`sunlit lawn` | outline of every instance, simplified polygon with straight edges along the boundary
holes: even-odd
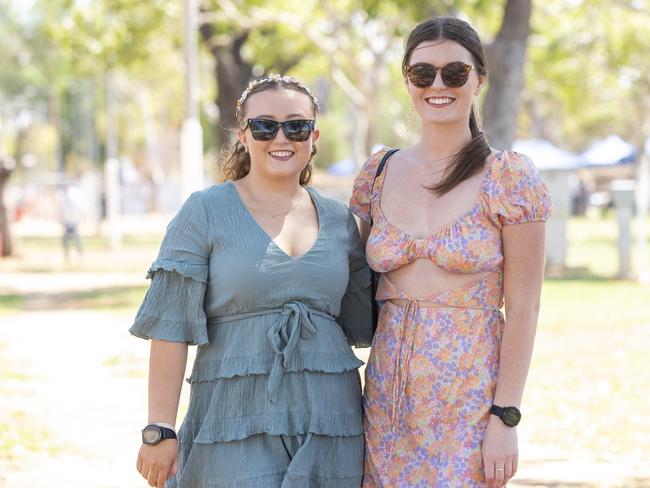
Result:
[[[0,406],[0,461],[6,461],[11,462],[16,458],[22,457],[26,451],[39,453],[46,452],[52,454],[58,452],[59,448],[53,441],[52,437],[45,425],[41,425],[38,421],[22,410],[17,408],[7,409]],[[11,395],[17,384],[24,384],[30,380],[30,376],[21,371],[20,365],[11,364],[3,355],[3,351],[7,348],[6,344],[0,343],[0,398],[7,398]]]
[[[624,454],[628,461],[646,456],[650,447],[650,377],[648,370],[650,347],[650,288],[630,282],[596,281],[571,281],[549,280],[545,283],[536,347],[525,398],[524,409],[528,414],[526,428],[533,433],[533,441],[559,446],[566,451],[588,451],[600,458]]]
[[[149,264],[155,257],[163,235],[151,234],[138,235],[128,234],[123,237],[121,247],[116,250],[111,250],[109,241],[106,237],[89,235],[82,236],[82,255],[78,254],[73,246],[70,250],[69,259],[65,261],[60,237],[52,236],[23,236],[15,240],[15,256],[8,259],[0,260],[0,272],[27,272],[40,273],[69,271],[80,272],[140,272],[144,275]]]
[[[584,270],[573,274],[585,274],[592,278],[545,280],[536,347],[523,407],[531,420],[526,424],[534,442],[555,445],[568,452],[587,451],[602,460],[617,455],[629,460],[650,459],[650,375],[648,366],[650,358],[650,288],[633,281],[619,281],[606,278],[616,275],[618,266],[616,222],[613,215],[606,219],[584,218],[571,220],[568,229],[569,243],[567,265]]]

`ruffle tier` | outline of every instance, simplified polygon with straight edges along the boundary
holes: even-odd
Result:
[[[164,260],[156,260],[149,269],[147,275],[152,281],[132,326],[129,330],[131,334],[144,339],[158,339],[173,342],[183,342],[193,345],[208,344],[207,321],[203,305],[208,273],[207,265],[195,264]]]
[[[306,435],[310,433],[329,436],[350,436],[359,435],[363,432],[362,423],[361,388],[359,374],[355,369],[341,373],[323,373],[315,372],[285,373],[279,386],[275,401],[269,401],[267,394],[268,375],[241,376],[213,381],[193,384],[189,409],[179,434],[182,442],[205,444],[244,439],[254,434],[265,433],[273,435]]]

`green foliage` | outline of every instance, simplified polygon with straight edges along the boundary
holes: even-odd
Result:
[[[155,57],[161,42],[160,36],[174,32],[174,22],[180,15],[178,2],[167,0],[154,0],[143,2],[132,0],[109,0],[89,2],[79,5],[71,5],[68,0],[40,1],[38,7],[47,15],[42,26],[46,34],[61,51],[73,70],[80,75],[92,75],[116,69],[137,67],[142,63],[150,63]]]
[[[176,0],[100,0],[79,3],[72,0],[37,0],[29,13],[20,15],[9,0],[0,0],[0,99],[31,106],[50,104],[61,114],[60,143],[69,165],[82,169],[91,164],[73,129],[79,105],[90,103],[100,140],[105,129],[105,76],[110,72],[117,75],[118,87],[120,150],[138,162],[147,142],[139,94],[148,96],[159,133],[176,131],[183,116],[183,68],[181,46],[183,3]],[[322,128],[344,133],[322,135],[320,162],[331,161],[350,155],[350,114],[360,110],[357,95],[361,92],[370,111],[367,115],[377,124],[373,142],[404,145],[417,130],[414,120],[406,133],[409,102],[404,93],[399,66],[404,38],[415,23],[434,15],[458,15],[475,25],[486,44],[494,38],[502,21],[505,0],[334,0],[327,2],[304,0],[297,9],[294,0],[202,0],[201,5],[216,33],[211,45],[203,45],[201,82],[204,104],[215,98],[216,90],[210,48],[229,42],[234,35],[248,32],[241,55],[254,65],[255,76],[274,71],[296,75],[326,94],[321,122]],[[525,84],[518,137],[542,136],[573,149],[582,149],[591,139],[615,132],[629,139],[639,139],[650,101],[650,18],[647,1],[591,0],[550,0],[534,2]],[[203,116],[206,149],[218,143],[212,125],[220,122]],[[86,93],[82,87],[85,82],[95,86],[93,95]],[[54,153],[49,143],[37,151]],[[30,136],[30,148],[37,138]]]
[[[650,59],[646,54],[650,49],[650,16],[642,4],[647,2],[619,2],[611,0],[575,1],[568,4],[560,0],[536,2],[532,20],[533,30],[529,47],[525,99],[529,105],[533,104],[542,124],[542,134],[561,144],[581,150],[591,139],[617,133],[629,139],[636,139],[643,117],[639,110],[639,101],[649,98],[648,77]],[[528,113],[522,112],[522,135],[538,135]],[[631,6],[638,5],[638,10]]]

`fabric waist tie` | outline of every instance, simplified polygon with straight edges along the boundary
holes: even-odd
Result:
[[[227,323],[253,317],[276,314],[281,315],[269,329],[267,335],[269,343],[275,355],[268,382],[267,389],[268,398],[272,402],[276,401],[283,372],[289,367],[291,357],[297,346],[299,339],[308,339],[316,335],[318,330],[312,319],[313,314],[334,321],[335,317],[327,313],[311,309],[302,302],[291,301],[284,304],[282,308],[272,309],[256,312],[231,315],[213,318],[208,321],[209,325]]]
[[[402,400],[405,393],[409,364],[414,343],[416,322],[416,317],[419,311],[419,302],[416,300],[408,300],[402,307],[403,314],[400,329],[399,345],[393,377],[392,392],[392,402],[391,425],[394,431],[398,412],[401,410]],[[402,359],[404,343],[408,339],[408,343],[403,364]],[[404,337],[407,326],[409,326],[409,338]]]

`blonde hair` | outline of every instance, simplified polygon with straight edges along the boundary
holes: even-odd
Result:
[[[252,94],[280,88],[288,89],[303,93],[310,98],[314,115],[318,115],[319,107],[316,97],[307,85],[292,77],[273,74],[251,81],[238,100],[235,114],[238,127],[243,127],[247,101]],[[241,143],[237,141],[233,144],[226,147],[219,159],[219,164],[224,179],[235,180],[241,179],[249,173],[251,165],[250,156]],[[312,145],[312,150],[308,163],[300,174],[300,184],[304,185],[310,182],[312,174],[312,167],[311,162],[317,151],[316,145]]]

